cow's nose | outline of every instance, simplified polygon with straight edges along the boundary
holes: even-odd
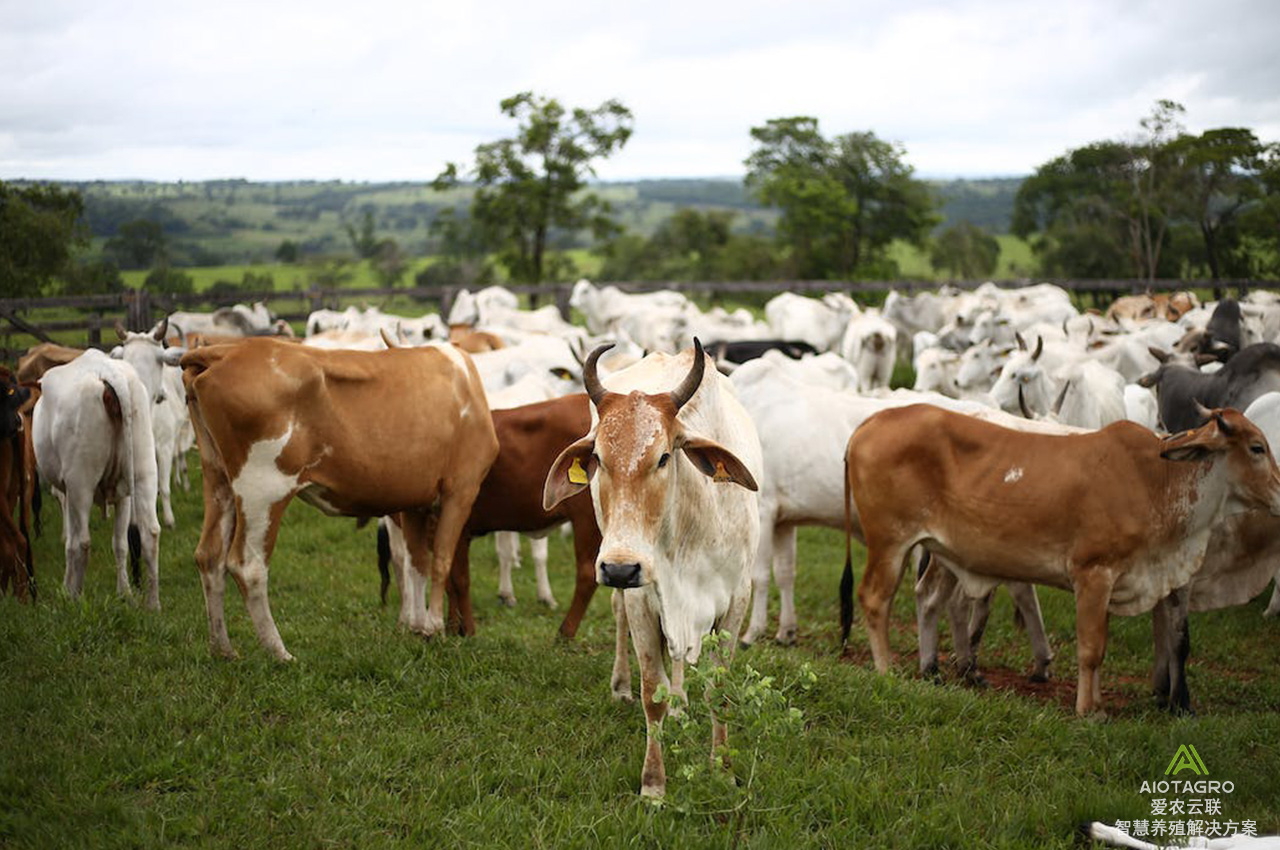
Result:
[[[603,563],[600,569],[602,583],[607,586],[622,589],[639,587],[643,584],[641,567],[640,563]]]

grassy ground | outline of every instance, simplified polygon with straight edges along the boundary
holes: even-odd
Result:
[[[846,656],[836,652],[836,588],[844,543],[837,532],[809,529],[800,533],[799,645],[787,649],[764,642],[736,658],[785,684],[811,664],[817,683],[788,697],[803,713],[803,728],[780,739],[730,740],[745,751],[760,748],[757,773],[740,777],[738,816],[713,807],[676,805],[698,781],[680,777],[707,757],[705,727],[668,750],[670,805],[656,809],[636,797],[645,734],[641,710],[609,700],[612,624],[605,595],[598,594],[575,642],[554,638],[559,616],[536,603],[531,568],[516,572],[517,609],[498,605],[492,544],[484,539],[473,546],[478,636],[424,641],[396,631],[394,607],[378,608],[373,532],[294,503],[285,520],[272,570],[273,610],[296,664],[277,666],[258,645],[235,589],[228,594],[229,631],[242,657],[229,663],[208,657],[202,595],[191,557],[201,515],[198,492],[176,492],[178,527],[161,535],[163,612],[152,614],[114,598],[107,523],[96,517],[91,565],[83,600],[63,598],[57,503],[49,500],[37,553],[43,597],[35,608],[0,599],[0,841],[6,847],[364,847],[441,845],[451,847],[1071,847],[1077,821],[1148,818],[1151,804],[1140,783],[1160,780],[1180,743],[1194,744],[1214,778],[1235,783],[1221,801],[1223,818],[1256,820],[1260,832],[1280,832],[1279,623],[1260,619],[1261,604],[1195,617],[1191,682],[1198,717],[1174,719],[1153,709],[1145,682],[1151,656],[1149,618],[1115,619],[1103,683],[1110,720],[1077,720],[1071,712],[1074,670],[1071,601],[1063,592],[1041,591],[1058,679],[1034,692],[1018,684],[1030,656],[1002,594],[983,651],[992,680],[1012,686],[976,690],[917,678],[909,585],[898,595],[893,643],[901,658],[891,676],[875,676],[859,629]],[[568,544],[552,535],[552,580],[562,605],[572,595]],[[695,694],[693,716],[706,716]]]

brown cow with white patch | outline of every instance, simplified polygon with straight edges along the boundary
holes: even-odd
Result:
[[[374,352],[316,350],[267,338],[189,351],[181,362],[204,473],[205,518],[196,556],[205,592],[212,651],[219,655],[234,655],[223,616],[225,574],[228,569],[241,588],[260,642],[280,660],[290,660],[272,617],[267,598],[267,568],[285,508],[295,495],[331,515],[364,517],[400,514],[412,566],[399,620],[413,631],[429,637],[442,629],[445,582],[459,536],[481,484],[499,448],[477,371],[466,355],[445,344]],[[423,605],[427,572],[432,576],[430,610]]]
[[[1018,432],[924,404],[884,411],[870,418],[851,436],[846,453],[848,483],[867,543],[867,563],[859,591],[876,668],[883,673],[889,667],[888,610],[910,551],[918,544],[946,559],[969,595],[979,596],[999,581],[1034,582],[1075,592],[1078,664],[1077,712],[1083,715],[1101,707],[1099,669],[1105,652],[1108,614],[1134,615],[1148,610],[1193,579],[1204,559],[1213,525],[1222,517],[1260,506],[1280,516],[1280,473],[1261,431],[1236,410],[1216,410],[1202,428],[1161,439],[1135,423],[1121,422],[1088,434],[1060,436]]]
[[[31,432],[29,426],[29,403],[33,390],[20,385],[8,368],[0,367],[0,593],[8,592],[11,585],[16,597],[22,601],[35,598],[34,573],[29,524],[30,502],[27,497],[29,472],[32,468]],[[15,522],[15,510],[19,518]]]

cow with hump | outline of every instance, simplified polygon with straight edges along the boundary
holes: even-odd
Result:
[[[212,653],[234,657],[222,610],[227,571],[239,585],[260,642],[280,661],[291,660],[271,616],[267,593],[268,566],[285,508],[295,495],[330,515],[364,517],[398,515],[411,561],[399,621],[415,632],[429,637],[442,629],[445,585],[456,544],[481,484],[499,448],[477,370],[466,355],[446,344],[371,352],[311,349],[265,338],[192,350],[181,359],[185,384],[204,474],[205,517],[196,555],[206,600]],[[427,574],[432,577],[429,611],[424,604]]]
[[[1066,436],[1019,432],[924,404],[884,411],[868,419],[850,438],[846,454],[847,481],[867,543],[867,563],[858,593],[877,670],[887,671],[891,658],[887,630],[889,606],[910,552],[918,544],[946,559],[969,594],[975,596],[999,581],[1028,581],[1073,591],[1076,599],[1076,630],[1079,673],[1076,706],[1079,715],[1101,710],[1100,667],[1106,649],[1108,614],[1133,615],[1147,611],[1191,581],[1202,566],[1213,527],[1221,518],[1258,507],[1280,516],[1280,475],[1263,434],[1237,410],[1208,410],[1205,426],[1162,439],[1135,423],[1119,422],[1097,432]]]
[[[731,383],[708,363],[700,343],[695,340],[694,350],[677,355],[653,354],[631,367],[609,376],[607,389],[597,376],[597,361],[608,346],[594,350],[584,365],[584,383],[593,405],[593,430],[563,451],[546,476],[543,506],[549,508],[589,487],[602,535],[597,564],[599,582],[615,589],[615,614],[625,616],[641,672],[641,697],[646,719],[647,745],[640,787],[644,796],[662,796],[666,779],[658,733],[668,706],[655,695],[670,684],[664,660],[669,657],[676,669],[699,660],[704,636],[713,630],[736,636],[751,596],[750,566],[758,544],[759,528],[756,481],[762,469],[761,448],[751,419],[735,397]],[[725,743],[728,733],[713,708],[713,750]]]

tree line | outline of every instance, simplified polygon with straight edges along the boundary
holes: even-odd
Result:
[[[960,280],[991,276],[1001,250],[988,221],[951,220],[942,229],[939,196],[907,165],[905,148],[865,130],[827,137],[813,116],[776,117],[750,129],[752,144],[741,189],[726,196],[775,211],[775,227],[739,228],[735,207],[682,206],[645,235],[627,231],[593,182],[596,164],[623,149],[634,131],[634,115],[619,100],[608,100],[594,108],[567,108],[555,99],[524,92],[501,101],[500,110],[517,125],[514,135],[477,146],[471,164],[448,163],[431,187],[467,200],[431,210],[429,233],[435,260],[417,275],[416,284],[480,285],[500,280],[524,283],[571,280],[581,274],[569,249],[586,245],[599,257],[599,280],[896,279],[900,274],[889,247],[900,240],[924,249],[938,272]],[[1183,106],[1160,100],[1133,139],[1099,141],[1055,157],[1022,182],[1013,201],[1012,231],[1030,242],[1044,276],[1080,278],[1262,278],[1280,275],[1280,145],[1262,142],[1247,128],[1221,128],[1190,135],[1180,124]],[[120,268],[149,268],[145,287],[162,292],[189,292],[193,283],[174,261],[172,215],[155,203],[145,217],[120,220],[98,251],[91,251],[85,204],[79,191],[50,184],[0,184],[0,280],[5,295],[112,292],[122,288]],[[353,256],[369,263],[384,286],[404,281],[411,257],[394,237],[379,236],[372,207],[343,225]],[[328,255],[315,263],[317,283],[341,283],[343,261]],[[284,264],[304,260],[305,246],[284,238],[274,254]],[[238,283],[224,282],[227,293],[271,286],[271,278],[251,275]],[[252,186],[241,181],[222,192],[228,205]]]

